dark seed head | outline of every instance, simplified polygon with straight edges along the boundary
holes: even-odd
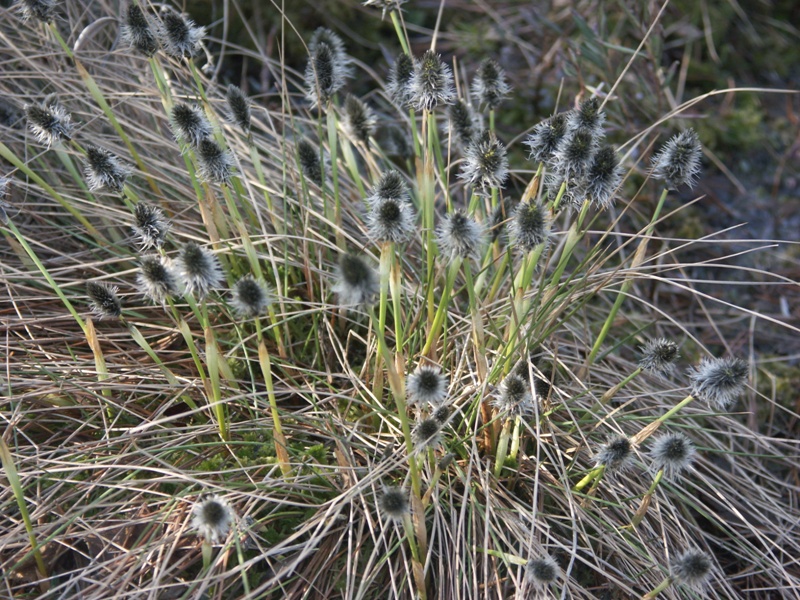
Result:
[[[462,152],[466,152],[473,141],[476,134],[476,118],[471,107],[464,101],[460,99],[448,106],[449,129],[456,145]]]
[[[154,256],[147,256],[142,259],[140,267],[140,271],[137,276],[137,280],[140,292],[156,304],[164,304],[168,298],[172,297],[178,294],[178,282],[176,277],[171,268],[168,267],[161,258]]]
[[[425,53],[420,61],[415,65],[414,74],[411,81],[412,102],[416,109],[431,111],[441,104],[450,104],[455,100],[455,96],[452,72],[448,66],[444,64],[440,56],[433,51],[429,49]]]
[[[244,94],[240,88],[232,84],[227,87],[226,99],[228,120],[236,124],[246,133],[250,132],[251,122],[251,111],[250,100]]]
[[[170,225],[159,208],[153,206],[146,203],[140,203],[135,206],[134,211],[135,222],[132,228],[134,233],[143,249],[145,250],[153,248],[157,249],[163,246]]]
[[[237,281],[232,291],[231,303],[238,315],[248,318],[257,316],[263,313],[269,306],[272,302],[270,291],[264,283],[258,281],[250,275],[246,275]]]
[[[405,53],[398,55],[390,71],[387,84],[387,90],[389,97],[400,109],[409,105],[413,97],[412,80],[414,73],[414,60]]]
[[[385,487],[382,492],[378,500],[378,505],[381,511],[388,520],[399,521],[410,513],[407,492],[401,488],[393,487]]]
[[[474,192],[486,196],[491,195],[491,190],[503,187],[508,175],[508,164],[506,147],[497,139],[494,133],[485,129],[481,134],[476,137],[467,149],[464,162],[459,174],[459,178],[473,185]]]
[[[406,384],[406,388],[409,404],[428,404],[436,406],[440,405],[447,397],[448,389],[448,381],[446,376],[437,368],[429,366],[419,366],[414,372],[408,375]]]
[[[682,433],[670,433],[657,438],[653,443],[650,453],[653,463],[653,468],[657,471],[663,469],[668,478],[678,476],[681,472],[691,467],[696,455],[696,449],[693,443]]]
[[[192,242],[188,242],[182,248],[177,262],[179,271],[185,285],[186,293],[197,295],[201,299],[205,297],[210,290],[219,286],[223,279],[222,270],[218,258],[209,251]]]
[[[123,16],[123,21],[121,29],[121,35],[124,41],[141,54],[147,57],[151,57],[157,52],[159,45],[156,36],[152,30],[146,17],[139,5],[131,2],[125,10]]]
[[[183,103],[176,103],[173,107],[170,114],[170,121],[175,137],[180,141],[193,147],[198,146],[200,142],[212,135],[213,129],[202,108],[196,105],[191,105]]]
[[[212,496],[194,505],[192,512],[193,516],[192,521],[192,526],[197,530],[200,535],[210,542],[216,543],[226,538],[234,519],[234,514],[231,508],[225,500],[218,496]]]
[[[683,584],[696,589],[701,589],[706,583],[711,576],[712,564],[711,560],[706,553],[695,549],[689,549],[677,556],[670,564],[670,570],[671,576],[676,583]]]
[[[642,356],[638,364],[643,369],[661,375],[667,375],[674,369],[675,363],[679,357],[679,349],[677,344],[673,341],[663,338],[649,340],[640,348],[642,352]]]
[[[17,0],[16,5],[18,11],[23,21],[27,21],[33,19],[45,23],[49,23],[53,21],[55,13],[56,4],[56,0]]]
[[[33,104],[24,107],[29,127],[36,136],[40,143],[50,146],[60,141],[70,141],[73,127],[71,121],[71,116],[58,102],[54,97],[48,96],[41,105]]]
[[[345,117],[343,123],[345,128],[356,140],[362,142],[368,147],[370,139],[374,132],[376,121],[375,115],[369,107],[363,102],[351,94],[348,94],[345,99],[344,108]]]
[[[297,145],[298,157],[301,169],[305,177],[319,186],[323,185],[324,171],[320,160],[319,149],[314,146],[306,140],[300,140]]]
[[[616,436],[603,445],[595,458],[595,462],[597,466],[605,466],[606,472],[621,471],[629,466],[633,457],[632,445],[629,439],[623,436]]]
[[[524,202],[517,206],[510,228],[512,240],[523,252],[529,252],[533,250],[539,245],[547,242],[550,232],[550,223],[544,208],[536,202]]]
[[[173,9],[164,7],[161,12],[158,33],[161,45],[165,53],[176,58],[190,58],[196,54],[200,48],[206,32],[205,28],[196,26],[192,20],[185,17]]]
[[[701,399],[722,410],[726,409],[743,393],[749,374],[748,363],[736,357],[713,359],[703,358],[698,366],[689,370],[691,381],[691,394],[696,398]]]
[[[480,259],[485,233],[484,228],[476,221],[462,211],[458,210],[453,213],[446,215],[436,232],[437,242],[443,259],[452,261],[458,258],[476,260]]]
[[[418,449],[425,448],[430,448],[438,446],[441,440],[441,423],[434,418],[429,418],[419,421],[413,432],[412,437],[415,444]]]
[[[479,105],[483,105],[491,109],[496,109],[509,94],[511,89],[506,80],[506,76],[505,72],[496,62],[488,58],[481,62],[472,84],[472,91],[474,96],[477,100]]]
[[[670,139],[653,158],[652,177],[664,181],[666,186],[671,189],[676,189],[682,185],[693,187],[700,170],[700,161],[702,153],[698,135],[693,129],[688,129]]]
[[[341,254],[337,271],[337,281],[332,290],[339,296],[341,304],[346,306],[353,305],[361,305],[373,302],[378,292],[378,281],[374,271],[361,257],[351,254]]]
[[[86,283],[86,290],[89,297],[92,310],[98,317],[119,317],[121,314],[121,303],[117,294],[118,288],[103,282],[98,282],[90,281]]]
[[[89,189],[93,191],[102,188],[117,192],[121,191],[131,171],[130,167],[121,162],[117,156],[109,151],[92,145],[86,145],[87,158],[85,168]]]
[[[623,174],[616,151],[610,146],[603,146],[594,154],[586,176],[586,194],[598,208],[606,208],[613,201],[615,192],[621,183]]]
[[[529,135],[525,143],[529,147],[530,151],[529,158],[537,162],[549,162],[553,157],[553,155],[566,132],[566,117],[562,112],[540,123],[534,128],[533,133]]]
[[[233,175],[233,158],[230,151],[224,150],[217,142],[212,139],[205,139],[200,141],[196,149],[197,157],[199,165],[198,173],[202,179],[208,182],[228,185]]]
[[[531,559],[527,562],[525,569],[525,576],[527,583],[531,585],[536,589],[543,589],[548,587],[551,583],[555,582],[559,575],[559,569],[558,565],[554,559],[548,555],[539,558]]]

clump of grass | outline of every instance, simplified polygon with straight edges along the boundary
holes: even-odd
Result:
[[[347,56],[354,43],[330,29],[306,31],[274,12],[282,37],[302,36],[308,55],[249,54],[268,86],[218,67],[220,37],[171,7],[86,5],[21,2],[21,9],[0,9],[1,61],[15,76],[0,80],[0,96],[25,110],[25,120],[0,130],[3,283],[7,294],[5,367],[0,380],[6,430],[1,453],[11,484],[0,496],[9,521],[0,536],[0,562],[12,596],[107,598],[108,594],[243,598],[288,597],[447,598],[557,593],[571,597],[656,595],[672,586],[702,590],[711,579],[719,596],[736,597],[749,587],[773,593],[800,585],[790,557],[800,553],[791,531],[800,517],[796,490],[785,483],[797,467],[789,409],[759,392],[772,363],[720,324],[774,319],[701,287],[692,253],[719,243],[661,235],[685,208],[664,209],[699,181],[700,135],[684,126],[685,109],[706,110],[700,98],[639,126],[617,82],[631,82],[626,65],[564,79],[558,107],[525,124],[513,115],[514,94],[530,94],[529,77],[510,68],[509,57],[446,53],[439,32],[406,28],[402,2],[372,2],[399,38],[382,42],[393,61],[368,65]],[[602,50],[634,65],[647,56],[647,39],[601,45]],[[714,262],[742,279],[755,271],[736,269],[736,250]],[[752,421],[729,409],[743,396]],[[119,20],[124,47],[111,52]],[[63,31],[94,32],[67,41]]]

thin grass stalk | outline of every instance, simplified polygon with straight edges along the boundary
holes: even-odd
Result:
[[[29,540],[40,577],[39,586],[41,591],[45,592],[49,589],[48,574],[36,536],[27,506],[24,491],[11,453],[3,436],[0,436],[0,460],[19,509]]]
[[[256,316],[255,323],[258,341],[258,353],[260,366],[267,390],[267,394],[273,421],[273,437],[275,444],[276,453],[281,471],[285,477],[289,477],[292,471],[289,458],[287,442],[283,430],[281,419],[274,390],[271,361],[263,336],[260,319]]]
[[[614,320],[625,298],[628,294],[633,284],[633,279],[626,279],[623,283],[621,290],[619,291],[611,310],[598,335],[587,359],[585,368],[588,369],[593,363],[600,350],[600,348],[610,330]],[[655,223],[659,217],[668,193],[668,189],[664,189],[660,197],[655,211],[644,233],[644,235],[635,253],[631,268],[633,270],[639,267],[644,261],[647,248]]]
[[[442,327],[446,317],[451,297],[453,287],[463,259],[457,258],[448,265],[445,280],[445,286],[442,292],[434,318],[429,328],[425,344],[420,354],[427,356],[431,352],[439,338]]]
[[[67,55],[73,62],[77,71],[90,93],[128,149],[137,167],[147,181],[151,189],[160,198],[162,194],[157,184],[150,174],[127,134],[117,119],[99,87],[93,78],[74,54],[59,32],[56,23],[50,23],[48,28]]]

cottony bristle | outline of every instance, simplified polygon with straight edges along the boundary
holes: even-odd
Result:
[[[114,154],[104,149],[89,144],[86,149],[87,155],[87,161],[85,168],[89,189],[93,191],[101,188],[105,188],[119,193],[123,188],[127,178],[131,172],[131,167],[125,164]]]
[[[57,2],[54,0],[17,0],[15,5],[23,21],[31,20],[31,19],[45,23],[49,23],[53,21]]]
[[[200,106],[183,103],[178,102],[174,105],[170,113],[170,123],[176,139],[184,143],[193,147],[199,146],[200,142],[212,135],[213,131],[211,124]]]
[[[567,130],[570,135],[580,129],[587,129],[595,138],[599,142],[605,134],[603,126],[605,122],[605,112],[600,109],[601,105],[601,101],[598,97],[593,97],[581,103],[578,109],[569,112],[567,116]]]
[[[391,199],[409,202],[409,189],[403,176],[397,171],[393,169],[382,174],[378,182],[367,199],[367,203],[371,205],[382,200]]]
[[[556,581],[559,575],[560,571],[558,564],[551,556],[547,555],[541,557],[529,559],[525,567],[525,581],[535,589],[544,589]]]
[[[631,442],[627,437],[621,436],[615,436],[601,447],[595,458],[595,464],[598,466],[604,466],[607,473],[622,471],[629,467],[633,459],[633,450]]]
[[[598,208],[602,209],[606,208],[613,202],[615,193],[619,187],[622,180],[623,172],[615,149],[610,146],[602,146],[594,155],[586,175],[586,183],[585,192]]]
[[[373,135],[376,123],[376,118],[371,108],[359,99],[349,93],[345,100],[343,125],[350,135],[357,140],[369,146],[370,137]]]
[[[413,59],[406,54],[402,53],[397,58],[393,64],[388,77],[387,86],[387,90],[389,97],[398,107],[403,108],[409,105],[413,98],[412,80],[413,80],[415,67]]]
[[[670,139],[653,158],[652,177],[659,180],[663,180],[666,186],[671,189],[676,189],[684,184],[692,188],[700,171],[700,161],[702,154],[701,146],[697,133],[692,129],[688,129]]]
[[[192,527],[197,530],[198,534],[211,543],[217,543],[225,539],[234,521],[235,516],[229,504],[224,498],[215,495],[198,502],[192,508]]]
[[[228,86],[226,95],[227,109],[227,115],[229,120],[237,125],[246,133],[250,132],[251,122],[251,107],[249,98],[247,98],[239,87],[232,84]]]
[[[180,14],[173,9],[165,7],[160,14],[160,21],[157,31],[161,46],[166,54],[175,58],[191,58],[200,50],[202,41],[206,34],[205,28],[196,26],[194,22]]]
[[[223,280],[222,270],[218,258],[209,251],[190,241],[181,249],[177,263],[178,269],[185,286],[186,293],[196,295],[199,299],[203,299],[211,289],[219,287]]]
[[[427,50],[420,61],[416,64],[411,82],[412,98],[412,103],[416,109],[421,110],[431,111],[441,104],[451,104],[455,99],[455,95],[452,72],[448,66],[443,63],[441,57],[432,50]]]
[[[224,150],[217,142],[212,139],[205,139],[200,141],[196,149],[197,159],[199,164],[198,175],[205,181],[213,183],[229,185],[233,172],[234,164],[232,155],[229,150]]]
[[[511,373],[504,379],[500,389],[500,394],[492,401],[492,405],[496,407],[501,414],[508,417],[530,415],[534,413],[533,398],[528,380]]]
[[[325,110],[333,96],[343,87],[346,75],[346,70],[330,45],[324,42],[319,42],[315,46],[308,62],[305,73],[306,96],[310,103],[312,108],[316,107]]]
[[[451,261],[457,259],[476,260],[480,258],[484,242],[485,232],[484,227],[461,210],[446,215],[436,232],[436,239],[443,259]]]
[[[475,138],[477,122],[476,117],[471,107],[464,101],[460,99],[448,107],[449,130],[454,139],[455,144],[462,152],[466,152],[469,147]]]
[[[145,203],[138,203],[134,209],[135,222],[132,228],[137,239],[143,250],[152,249],[160,249],[163,245],[170,225],[159,208]]]
[[[688,549],[673,559],[670,564],[670,573],[672,578],[675,583],[682,584],[698,590],[702,589],[708,581],[711,575],[712,567],[712,563],[709,557],[705,552],[695,549]]]
[[[121,303],[117,293],[119,288],[103,282],[90,281],[86,283],[86,292],[89,297],[92,310],[99,318],[108,317],[119,317],[121,314]]]
[[[673,478],[691,467],[696,457],[696,449],[693,443],[682,433],[670,433],[662,436],[653,441],[650,453],[653,469],[657,471],[663,469],[667,476]]]
[[[137,281],[139,285],[139,291],[146,297],[156,304],[164,304],[168,298],[176,296],[179,292],[179,286],[177,278],[172,269],[166,264],[162,258],[155,256],[147,256],[142,259],[140,266],[140,270],[137,276]]]
[[[55,98],[49,96],[41,105],[31,104],[24,107],[29,127],[39,141],[48,147],[60,141],[70,141],[73,127],[71,121],[71,116],[58,102]]]
[[[675,363],[679,357],[679,351],[677,343],[671,340],[664,338],[649,340],[640,348],[642,352],[642,356],[638,364],[643,369],[661,375],[667,375],[674,369]]]
[[[120,31],[122,39],[138,52],[147,57],[153,56],[157,51],[159,47],[157,38],[150,25],[147,18],[139,5],[131,2],[124,12],[122,25]]]
[[[510,226],[510,232],[513,242],[524,252],[529,252],[547,241],[550,233],[550,222],[544,207],[533,201],[519,203],[514,213]]]
[[[402,243],[408,241],[415,231],[416,214],[412,205],[407,201],[394,198],[382,198],[373,203],[367,216],[367,226],[370,238],[379,243],[384,242]]]
[[[438,368],[430,366],[418,366],[414,372],[408,375],[406,383],[406,390],[409,404],[428,404],[437,406],[446,400],[448,392],[448,382],[447,378]]]
[[[385,18],[387,12],[395,11],[399,11],[401,6],[407,2],[407,0],[364,0],[363,5],[366,6],[373,6],[382,9],[382,19]]]
[[[473,140],[467,149],[465,159],[459,174],[459,178],[472,185],[475,192],[481,195],[490,195],[492,189],[498,189],[503,187],[508,175],[508,164],[506,148],[497,138],[493,132],[486,130]]]
[[[406,515],[410,514],[410,511],[407,491],[401,488],[395,487],[385,487],[382,491],[378,499],[378,505],[380,510],[387,519],[394,521],[401,521]]]
[[[321,187],[323,183],[324,171],[320,161],[319,150],[306,140],[300,140],[297,145],[298,156],[300,165],[304,176],[311,181]]]
[[[708,403],[722,410],[726,409],[743,393],[749,374],[749,368],[747,362],[735,357],[726,358],[703,358],[697,366],[689,370],[691,381],[691,395]]]
[[[332,289],[339,297],[341,304],[345,306],[361,305],[372,303],[379,291],[378,280],[376,273],[361,257],[351,254],[341,254],[336,275],[336,282]]]
[[[345,45],[340,36],[330,29],[324,27],[320,27],[315,30],[309,43],[309,53],[313,56],[320,44],[326,44],[333,51],[334,67],[343,81],[352,77],[351,59],[347,53]]]
[[[417,449],[428,448],[433,448],[437,446],[441,443],[441,424],[436,418],[428,418],[420,421],[416,426],[412,434],[414,443]]]
[[[581,128],[563,137],[552,157],[551,162],[557,174],[570,181],[576,181],[582,178],[587,172],[597,145],[595,137],[591,130],[585,128]]]
[[[490,109],[496,109],[508,96],[511,91],[511,88],[506,81],[506,75],[504,70],[493,59],[486,59],[482,60],[472,84],[472,92],[477,100],[478,105],[485,106]]]
[[[271,292],[264,282],[260,282],[250,275],[246,275],[237,281],[232,290],[231,304],[238,315],[247,318],[251,318],[264,313],[272,302]]]
[[[559,113],[535,126],[532,134],[529,135],[525,142],[530,150],[529,158],[537,162],[547,162],[552,160],[554,154],[566,132],[566,117],[564,113]]]

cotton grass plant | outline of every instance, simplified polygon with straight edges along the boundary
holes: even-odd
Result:
[[[261,50],[247,55],[271,74],[271,86],[252,92],[251,81],[228,81],[214,70],[220,43],[190,15],[141,3],[122,6],[24,2],[0,12],[0,94],[21,116],[0,129],[5,347],[2,392],[4,492],[0,558],[8,597],[432,598],[525,597],[676,597],[683,588],[720,599],[800,587],[796,566],[797,446],[783,429],[746,420],[749,410],[783,424],[797,416],[756,385],[767,368],[741,339],[727,339],[714,323],[724,309],[757,320],[757,312],[705,294],[686,276],[693,251],[715,241],[659,236],[684,210],[676,192],[700,179],[701,136],[686,126],[684,108],[704,109],[698,98],[636,131],[627,131],[613,88],[624,80],[622,69],[598,88],[568,79],[555,111],[510,131],[503,109],[526,82],[498,64],[499,57],[444,54],[437,47],[438,32],[406,27],[403,2],[365,2],[373,20],[388,16],[392,60],[369,68],[348,56],[353,41],[330,29],[306,31],[269,6],[282,38],[301,37],[308,53],[276,60]],[[686,313],[645,293],[648,282],[702,305],[708,337],[699,338]],[[399,158],[381,128],[398,132],[408,151]]]

